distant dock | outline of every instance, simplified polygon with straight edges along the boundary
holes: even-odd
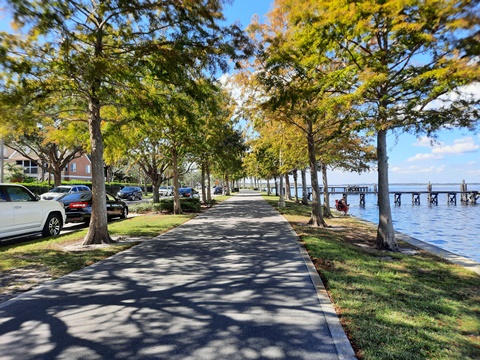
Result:
[[[412,204],[416,205],[420,205],[420,194],[427,194],[427,203],[431,204],[438,205],[438,194],[446,194],[447,204],[457,205],[457,197],[460,196],[460,202],[465,203],[476,204],[480,196],[478,191],[433,191],[429,192],[427,191],[415,192],[389,192],[394,195],[394,205],[401,205],[402,200],[401,199],[401,195],[411,195],[412,200]]]
[[[427,191],[390,191],[389,193],[394,195],[394,204],[400,206],[402,203],[402,195],[406,196],[410,195],[412,205],[421,205],[421,196],[426,194],[426,203],[434,205],[438,205],[439,201],[439,195],[446,195],[446,204],[457,205],[457,198],[461,203],[468,204],[478,204],[480,197],[479,191],[468,191],[464,180],[459,189],[459,191],[433,191],[430,183],[427,184]],[[378,194],[377,187],[373,186],[373,190],[368,186],[328,186],[328,193],[334,195],[341,195],[346,197],[349,195],[359,195],[359,201],[361,206],[365,206],[365,198],[366,194]],[[319,191],[323,192],[323,187],[321,187]]]

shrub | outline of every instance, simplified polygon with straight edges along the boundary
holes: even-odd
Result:
[[[130,212],[135,213],[160,212],[173,212],[174,204],[173,199],[163,199],[158,203],[142,203],[130,206],[129,208]],[[200,199],[194,198],[180,198],[182,211],[191,212],[198,212],[201,210],[201,206]]]

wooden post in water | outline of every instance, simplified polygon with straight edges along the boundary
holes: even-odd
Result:
[[[461,202],[467,203],[468,202],[467,185],[465,182],[465,180],[463,180],[461,186],[460,185],[461,197]]]
[[[415,205],[420,205],[420,193],[417,192],[413,192],[412,195],[412,204]]]
[[[456,197],[456,193],[455,192],[451,192],[447,194],[447,204],[451,204],[456,205],[457,203]],[[463,194],[462,195],[463,197]]]
[[[479,197],[478,191],[474,191],[470,193],[469,200],[472,204],[476,204]]]
[[[432,185],[430,181],[429,181],[427,185],[427,190],[428,194],[427,195],[427,199],[428,203],[432,204],[432,193],[431,195],[432,189]]]
[[[361,207],[365,207],[365,193],[361,193],[359,194],[360,200],[360,205]]]
[[[394,204],[400,206],[401,204],[401,193],[395,193],[394,196]]]

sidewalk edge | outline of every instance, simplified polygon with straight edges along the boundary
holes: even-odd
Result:
[[[310,277],[315,288],[318,299],[325,317],[326,321],[337,351],[338,359],[343,360],[350,360],[357,359],[351,344],[341,324],[323,283],[304,246],[303,246],[299,237],[288,221],[281,215],[293,237],[296,241],[301,255]]]

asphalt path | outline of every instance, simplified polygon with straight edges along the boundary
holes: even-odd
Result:
[[[98,263],[49,283],[0,305],[0,359],[167,359],[171,360],[210,359],[350,359],[353,354],[324,291],[314,285],[319,285],[288,223],[257,194],[242,193],[216,206],[198,217],[171,231]]]

